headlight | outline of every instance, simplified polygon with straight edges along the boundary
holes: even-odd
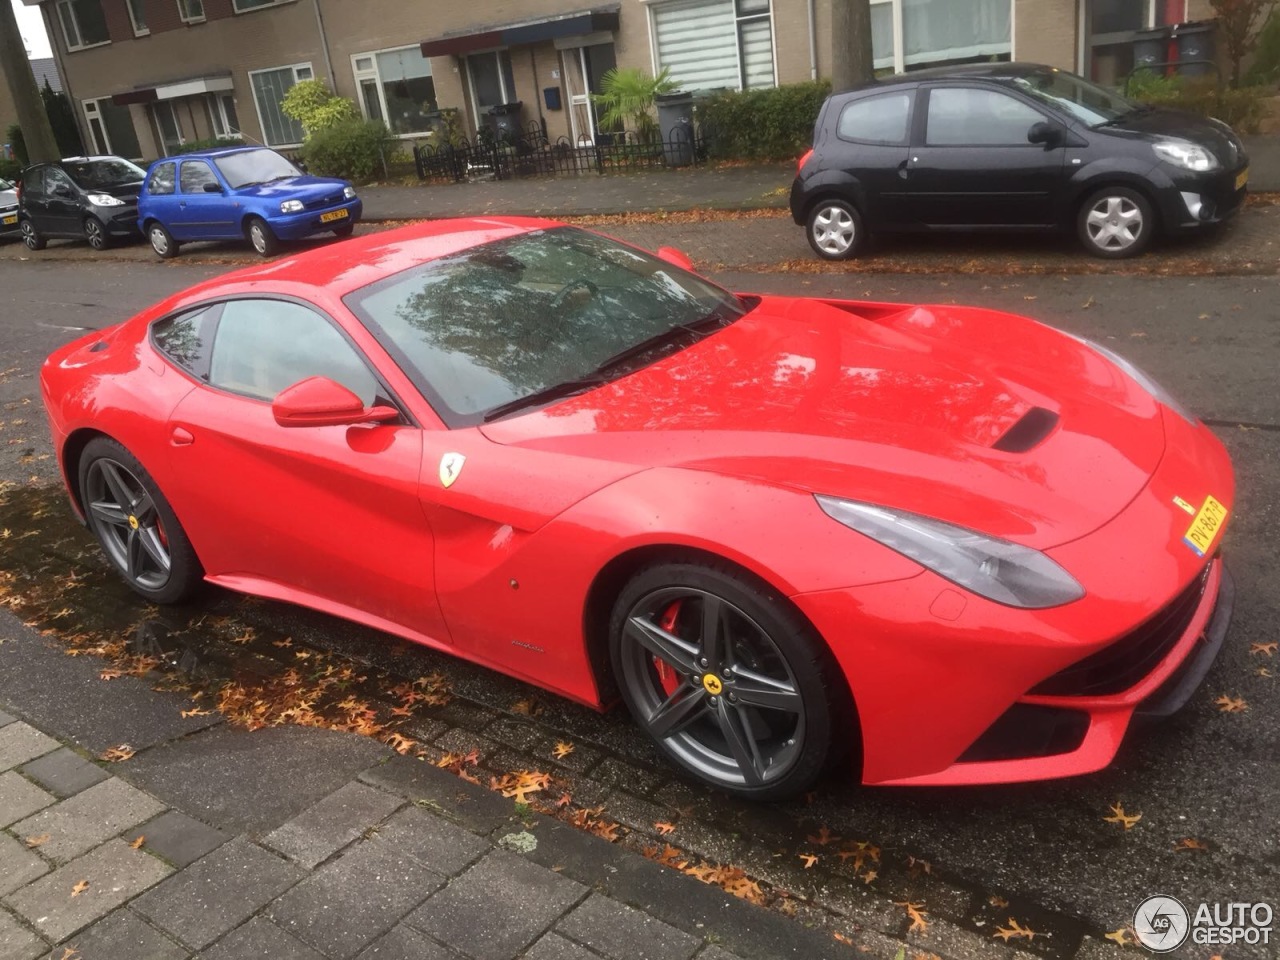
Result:
[[[1042,552],[934,519],[894,509],[819,495],[816,502],[830,517],[905,556],[962,587],[995,602],[1024,609],[1042,609],[1072,602],[1084,596],[1084,589],[1069,573]]]
[[[305,209],[303,202],[296,200],[287,200],[281,203],[280,208],[281,212],[286,214],[300,212]]]
[[[356,199],[357,195],[355,189],[351,186],[346,186],[343,193],[344,199],[349,200]]]
[[[1209,172],[1219,168],[1219,162],[1213,154],[1201,146],[1183,140],[1166,140],[1153,143],[1153,150],[1159,159],[1181,168],[1198,172]]]
[[[1170,393],[1151,377],[1127,359],[1112,350],[1086,338],[1069,335],[1074,339],[1090,348],[1114,364],[1134,380],[1158,402],[1169,408],[1193,426],[1198,426],[1198,420],[1179,403]]]
[[[88,200],[92,205],[107,207],[120,206],[125,205],[123,201],[113,196],[104,194],[93,193],[86,196]]]

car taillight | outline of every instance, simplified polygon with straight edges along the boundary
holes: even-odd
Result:
[[[15,197],[20,203],[23,189],[22,182],[17,181],[14,186],[15,193]]]
[[[797,175],[801,171],[814,152],[815,151],[811,148],[804,153],[800,158],[797,165]]]

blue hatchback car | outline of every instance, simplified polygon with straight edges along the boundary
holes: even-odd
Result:
[[[138,225],[161,258],[174,258],[183,242],[247,239],[262,257],[276,253],[280,242],[329,231],[340,237],[349,236],[362,214],[362,204],[351,184],[343,180],[306,175],[285,157],[270,149],[258,147],[232,147],[165,158],[150,165],[138,202]]]

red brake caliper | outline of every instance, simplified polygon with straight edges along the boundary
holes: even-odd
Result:
[[[680,682],[680,677],[675,668],[663,660],[655,656],[653,660],[658,676],[659,682],[668,696],[674,693]],[[659,622],[659,627],[668,632],[674,632],[682,601],[676,601],[664,612]]]

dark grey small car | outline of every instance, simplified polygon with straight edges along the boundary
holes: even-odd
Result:
[[[1157,235],[1202,230],[1233,215],[1244,203],[1249,163],[1240,141],[1226,124],[1187,113],[1141,105],[1068,72],[1037,64],[1004,63],[941,68],[910,73],[830,96],[822,108],[815,129],[813,150],[802,160],[791,193],[791,212],[820,258],[838,260],[856,255],[868,233],[938,230],[1075,230],[1087,251],[1101,257],[1118,258],[1140,254]]]
[[[142,238],[137,223],[137,200],[145,174],[144,170],[126,159],[113,156],[73,157],[29,166],[23,171],[19,192],[19,223],[24,243],[32,250],[42,250],[50,238],[83,239],[96,250],[106,249],[114,240],[136,240]]]

